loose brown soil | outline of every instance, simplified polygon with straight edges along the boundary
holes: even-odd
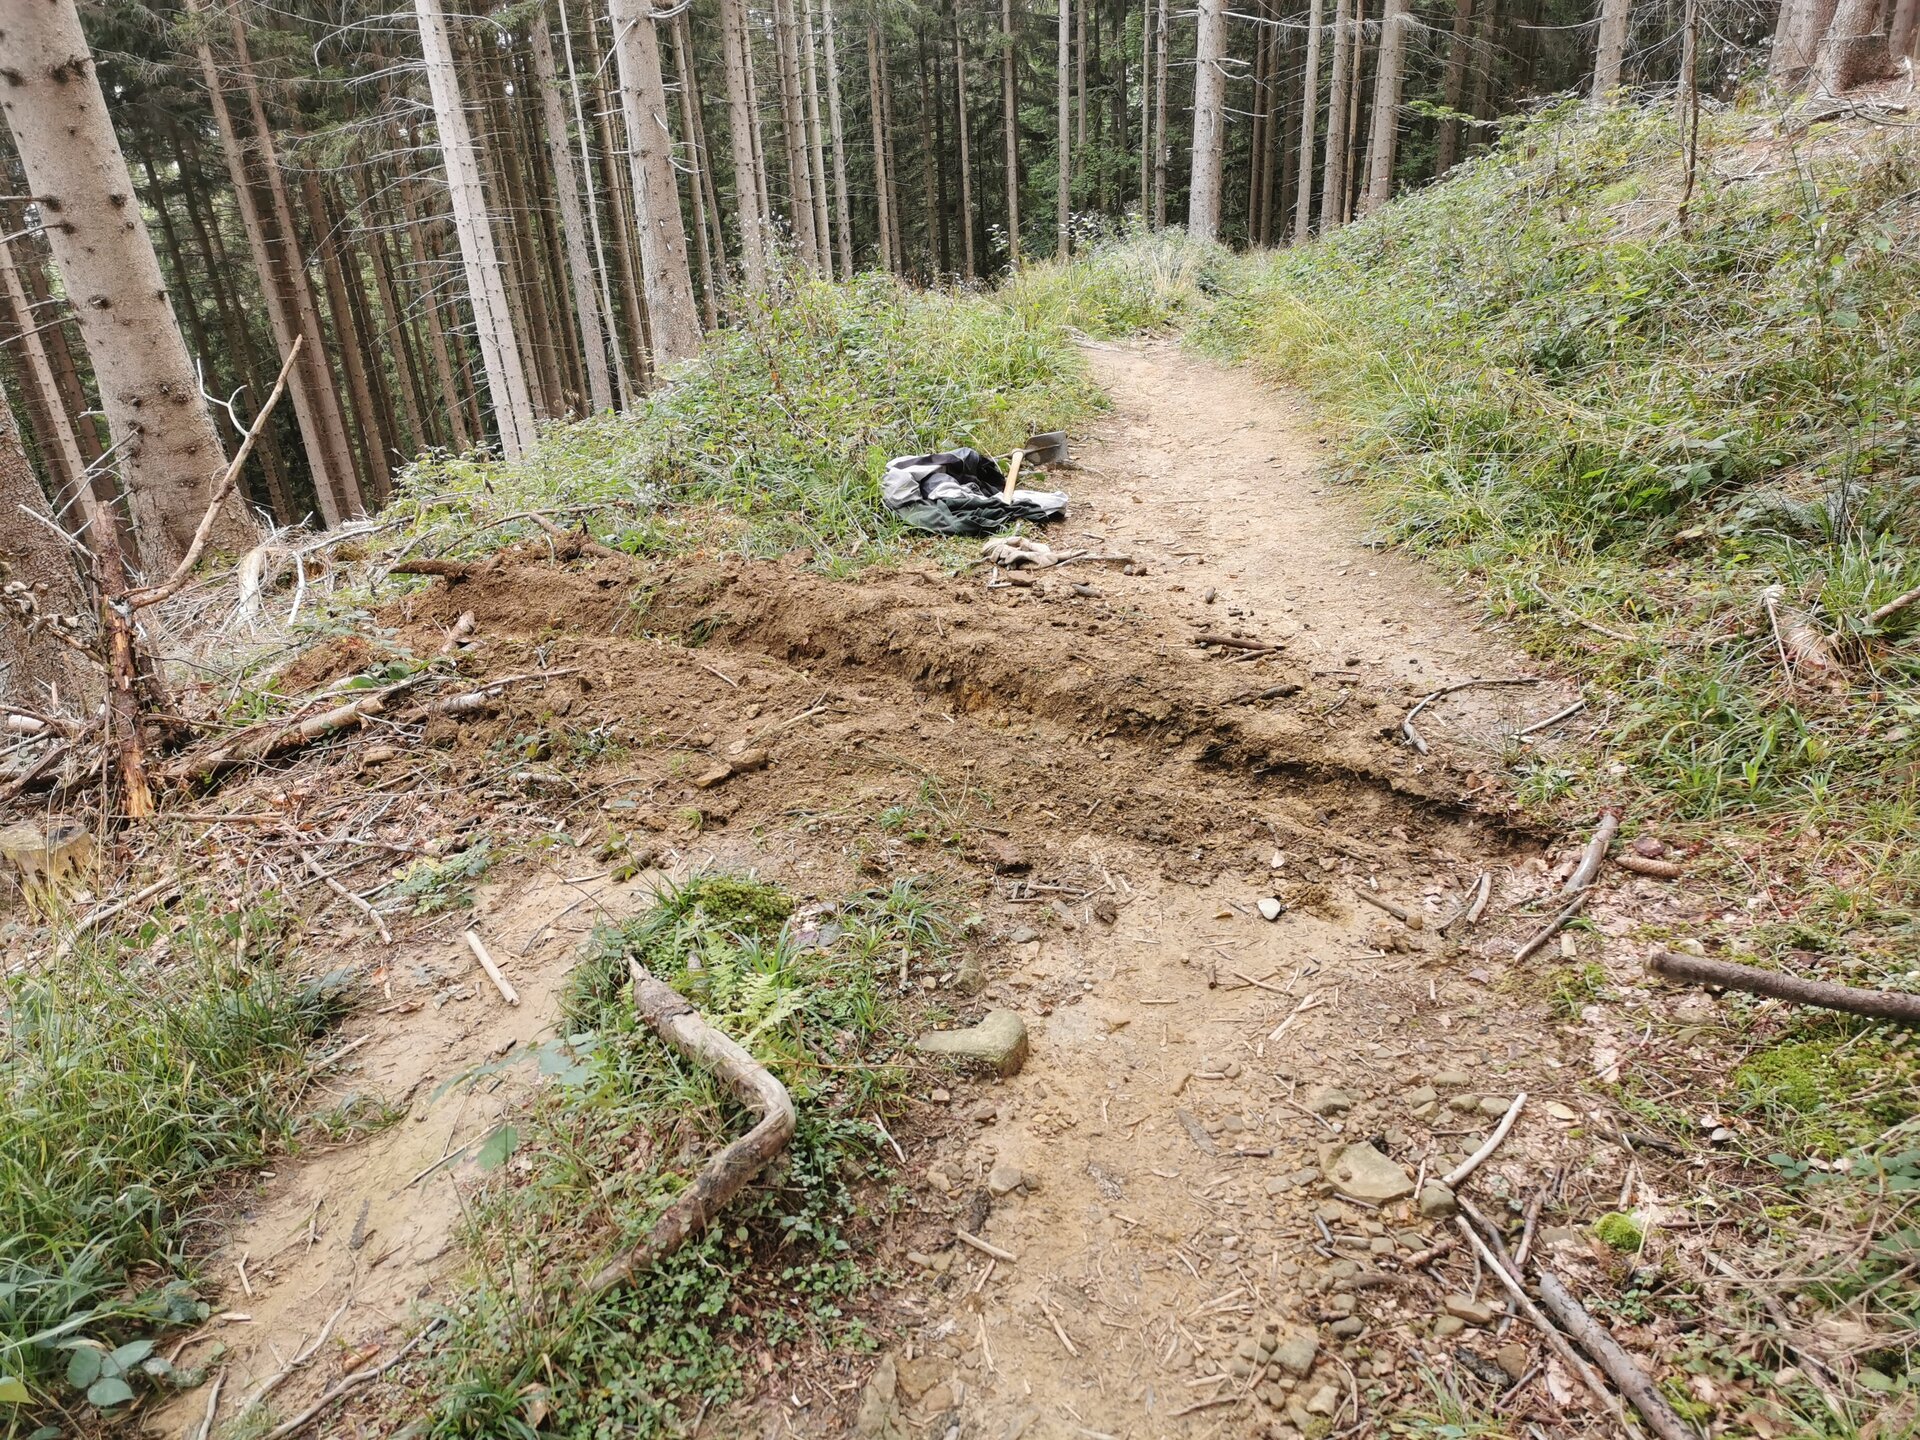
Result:
[[[185,1359],[227,1368],[226,1416],[344,1306],[327,1347],[274,1397],[284,1415],[358,1358],[404,1335],[415,1303],[453,1298],[461,1188],[475,1183],[471,1149],[515,1104],[527,1079],[443,1091],[445,1081],[552,1031],[556,994],[591,924],[645,907],[651,874],[749,866],[804,894],[835,895],[886,876],[935,873],[974,896],[989,983],[962,1013],[1010,1006],[1028,1018],[1033,1054],[1019,1077],[989,1084],[927,1072],[901,1139],[913,1201],[872,1258],[901,1277],[870,1316],[891,1344],[877,1384],[875,1357],[841,1353],[763,1356],[767,1388],[699,1433],[1157,1437],[1336,1431],[1368,1435],[1449,1384],[1489,1405],[1505,1363],[1526,1380],[1503,1403],[1579,1428],[1583,1404],[1525,1326],[1501,1322],[1496,1288],[1457,1255],[1428,1270],[1403,1264],[1452,1226],[1330,1195],[1321,1170],[1337,1147],[1368,1139],[1410,1175],[1441,1173],[1476,1146],[1513,1094],[1532,1096],[1513,1136],[1471,1184],[1482,1208],[1504,1216],[1549,1182],[1572,1211],[1613,1208],[1627,1154],[1594,1138],[1581,1089],[1588,1039],[1554,1025],[1538,977],[1561,952],[1512,966],[1513,945],[1547,911],[1562,859],[1505,810],[1499,773],[1510,732],[1565,706],[1572,693],[1554,682],[1459,691],[1422,712],[1423,758],[1400,734],[1414,700],[1456,680],[1537,674],[1413,564],[1367,545],[1365,520],[1321,468],[1322,445],[1300,404],[1161,344],[1094,349],[1114,410],[1076,444],[1072,516],[1047,539],[1133,563],[1077,563],[1017,577],[934,565],[835,582],[788,562],[592,560],[556,567],[534,546],[462,584],[436,582],[391,609],[392,642],[426,656],[464,610],[479,622],[464,673],[575,672],[506,691],[487,717],[391,726],[282,771],[228,783],[223,809],[340,810],[343,786],[374,837],[405,846],[486,832],[524,858],[493,872],[474,912],[401,923],[390,953],[338,902],[323,920],[384,987],[341,1038],[371,1037],[325,1077],[334,1096],[380,1095],[406,1116],[361,1140],[308,1150],[267,1177],[226,1243],[252,1283]],[[1235,1353],[1271,1325],[1320,1336],[1310,1375],[1270,1377]],[[981,1235],[1018,1259],[995,1263],[952,1239],[996,1167],[1029,1183],[993,1199]],[[480,976],[460,937],[471,917],[522,995],[510,1010]],[[653,871],[619,882],[591,855],[616,831],[652,852]],[[890,806],[935,812],[961,844],[925,844],[879,818]],[[1493,875],[1489,919],[1439,938],[1483,870]],[[695,778],[753,749],[771,762],[706,789]],[[1578,1278],[1600,1263],[1587,1244],[1556,1233],[1564,1270]],[[1474,1296],[1497,1307],[1492,1326],[1435,1324]],[[206,1401],[194,1393],[161,1417],[174,1433],[197,1426]],[[1365,886],[1419,916],[1417,930],[1353,898]],[[364,889],[405,857],[375,851],[350,883]],[[1269,652],[1201,646],[1201,633],[1270,642]],[[337,672],[309,657],[308,683]]]

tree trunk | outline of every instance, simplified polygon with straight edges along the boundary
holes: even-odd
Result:
[[[1167,215],[1169,154],[1168,124],[1169,43],[1170,39],[1168,0],[1159,0],[1155,24],[1156,70],[1154,81],[1154,111],[1153,134],[1154,177],[1153,229],[1165,228]]]
[[[899,273],[905,275],[907,262],[904,238],[906,227],[900,180],[901,170],[898,159],[897,128],[893,98],[891,66],[888,51],[882,50],[880,68],[881,99],[886,156],[886,181],[890,190],[889,209],[892,225],[891,248]]]
[[[804,54],[801,79],[803,88],[807,146],[813,204],[813,221],[819,270],[830,278],[835,274],[831,235],[817,64],[814,39],[814,13],[812,0],[803,0],[800,37]]]
[[[0,581],[9,592],[0,601],[0,695],[31,703],[40,701],[41,688],[57,691],[62,708],[86,710],[90,692],[99,690],[90,666],[55,633],[58,620],[80,615],[86,608],[70,548],[47,526],[20,513],[24,509],[47,518],[50,509],[22,446],[19,427],[4,401],[0,401],[0,514],[5,514],[8,540],[0,560]],[[6,275],[17,286],[9,264]]]
[[[1896,66],[1902,60],[1915,58],[1916,38],[1920,38],[1920,0],[1895,0],[1895,6],[1889,28],[1889,55]]]
[[[454,50],[467,56],[465,93],[477,95],[482,118],[492,127],[479,137],[476,153],[481,164],[481,194],[491,189],[501,205],[500,225],[494,229],[514,333],[521,344],[521,362],[536,420],[561,415],[566,409],[548,308],[541,293],[541,267],[537,245],[538,217],[527,196],[513,121],[504,37],[494,37],[492,55],[481,51],[486,37],[469,32]]]
[[[446,24],[435,0],[415,0],[415,9],[466,280],[502,454],[515,459],[536,441],[536,431],[531,400],[480,175],[479,162],[470,132]]]
[[[59,393],[40,328],[19,275],[10,238],[0,234],[0,297],[15,330],[21,365],[20,384],[23,395],[38,399],[31,407],[37,413],[36,436],[41,460],[57,500],[57,515],[71,531],[77,520],[67,512],[75,505],[83,488],[91,488],[86,463],[68,410]],[[10,505],[2,512],[9,535],[21,529]],[[0,421],[4,421],[4,402],[0,402]]]
[[[1368,149],[1369,177],[1362,214],[1388,202],[1392,198],[1408,22],[1408,0],[1386,0],[1383,18],[1372,111],[1372,132]]]
[[[540,94],[543,128],[549,172],[556,190],[574,308],[580,335],[591,406],[595,412],[605,412],[613,407],[613,392],[587,234],[567,132],[566,106],[559,90],[548,21],[543,8],[531,28],[533,74]]]
[[[460,390],[455,379],[451,349],[440,313],[440,286],[433,282],[434,262],[427,245],[410,170],[402,169],[398,189],[404,213],[411,254],[425,298],[424,309],[436,378],[456,449],[464,454],[473,447],[475,432],[469,428]]]
[[[697,110],[697,93],[692,68],[687,16],[684,10],[671,21],[683,138],[691,169],[691,187],[695,213],[694,229],[697,257],[701,278],[701,299],[704,324],[709,331],[719,326],[713,248],[709,242],[706,176],[708,168],[704,145],[700,143]]]
[[[1294,243],[1304,242],[1310,235],[1311,228],[1321,32],[1324,15],[1324,0],[1311,0],[1306,42],[1306,55],[1303,82],[1301,137],[1298,155],[1298,174],[1293,236]]]
[[[1346,166],[1346,139],[1353,0],[1337,0],[1332,51],[1319,231],[1323,236],[1338,228],[1343,219]]]
[[[929,71],[931,84],[922,97],[923,108],[931,107],[934,121],[933,149],[938,223],[938,268],[943,280],[950,280],[956,269],[952,239],[952,197],[947,157],[949,153],[946,114],[947,80],[937,21],[930,53],[924,26],[921,32],[923,68]]]
[[[592,142],[596,133],[584,113],[581,83],[576,69],[567,0],[557,0],[562,29],[563,52],[567,63],[569,90],[578,141],[582,176],[586,190],[585,212],[592,243],[599,300],[598,317],[604,328],[604,340],[613,364],[612,380],[624,409],[632,403],[632,391],[620,342],[596,189]]]
[[[415,338],[393,280],[386,228],[370,201],[357,203],[350,190],[346,201],[357,213],[357,223],[373,273],[382,317],[377,332],[393,357],[396,383],[406,420],[410,454],[417,454],[431,447],[435,437],[424,416],[431,406],[422,392],[421,371]]]
[[[327,359],[326,334],[300,245],[293,210],[249,52],[246,31],[238,7],[228,11],[228,26],[235,62],[254,131],[252,146],[258,158],[272,210],[272,228],[282,280],[297,330],[309,337],[296,363],[307,368],[321,432],[329,452],[328,476],[333,486],[338,517],[351,516],[363,510],[358,471],[333,373]]]
[[[1152,84],[1154,48],[1153,29],[1154,0],[1142,0],[1142,40],[1140,82],[1141,112],[1139,178],[1139,220],[1143,228],[1148,225],[1152,215],[1151,193],[1152,175]]]
[[[1366,36],[1365,27],[1367,0],[1355,0],[1353,45],[1347,89],[1347,112],[1344,118],[1343,163],[1339,193],[1341,224],[1353,217],[1353,186],[1359,172],[1357,146],[1360,104],[1366,51]]]
[[[692,287],[655,26],[650,0],[613,0],[612,9],[631,159],[642,275],[656,368],[695,357],[700,347],[701,333]]]
[[[758,125],[748,85],[752,57],[750,36],[746,21],[744,0],[719,0],[734,185],[734,203],[741,235],[742,262],[749,291],[762,294],[768,286],[767,223],[759,202],[759,188],[756,178],[757,150],[753,137]]]
[[[1016,59],[1012,0],[1002,0],[1003,79],[1007,233],[1010,265],[1017,270],[1020,261],[1019,166]]]
[[[1840,0],[1817,49],[1815,64],[1815,86],[1830,95],[1839,95],[1862,84],[1884,78],[1891,67],[1887,33],[1883,27],[1883,0]]]
[[[151,574],[163,575],[184,555],[224,465],[224,455],[167,298],[159,266],[100,88],[73,0],[41,0],[11,8],[4,33],[8,74],[0,99],[29,188],[39,199],[53,253],[89,350],[132,508],[143,563]],[[248,531],[236,500],[224,506],[215,542],[236,547],[246,544]]]
[[[885,131],[885,115],[882,95],[880,34],[877,23],[869,21],[867,46],[874,159],[878,252],[881,266],[891,274],[897,269],[893,248],[894,228],[890,211],[891,189],[887,172],[887,149]]]
[[[1472,102],[1468,110],[1478,122],[1488,119],[1492,116],[1491,90],[1495,60],[1494,52],[1500,0],[1480,0],[1476,37],[1477,62],[1474,66]],[[1463,142],[1463,155],[1470,146]]]
[[[1783,0],[1780,12],[1769,62],[1769,76],[1777,83],[1788,86],[1797,84],[1806,77],[1814,65],[1821,41],[1835,15],[1838,0]]]
[[[300,171],[303,200],[318,242],[323,280],[327,291],[334,332],[346,377],[365,459],[364,474],[367,489],[377,501],[385,494],[390,461],[378,425],[378,416],[365,366],[366,345],[356,330],[346,290],[347,283],[338,258],[316,174],[311,168]]]
[[[1084,149],[1087,143],[1088,119],[1087,93],[1088,85],[1088,35],[1086,17],[1086,3],[1081,3],[1075,10],[1076,122],[1075,144]]]
[[[916,87],[916,116],[922,221],[923,283],[933,284],[939,269],[938,251],[938,200],[935,156],[930,118],[931,104],[941,93],[937,68],[929,61],[924,24],[916,27],[922,85]]]
[[[1263,151],[1270,147],[1268,139],[1267,99],[1270,89],[1270,38],[1273,28],[1268,22],[1266,0],[1254,0],[1253,11],[1255,45],[1251,82],[1251,123],[1247,157],[1247,239],[1250,244],[1259,244],[1258,219],[1261,207],[1262,163]]]
[[[804,101],[801,92],[798,26],[795,13],[795,0],[772,0],[777,59],[782,134],[789,187],[789,214],[798,256],[806,266],[818,270],[821,250],[815,228],[815,214],[807,143]]]
[[[1064,261],[1068,256],[1070,247],[1071,208],[1070,171],[1071,167],[1070,134],[1071,0],[1058,0],[1057,49],[1057,85],[1056,102],[1057,114],[1056,257]],[[1202,0],[1203,5],[1214,0]]]
[[[1596,101],[1607,102],[1620,85],[1630,20],[1631,0],[1602,0],[1600,13],[1592,94]],[[1456,34],[1464,28],[1456,21]]]
[[[850,278],[854,271],[852,233],[848,188],[846,146],[841,107],[842,103],[834,21],[833,0],[822,0],[825,47],[828,110],[833,152],[835,233],[841,275]]]
[[[960,37],[957,16],[955,20],[954,43],[956,72],[957,131],[960,173],[960,225],[962,240],[963,278],[970,283],[978,278],[975,247],[973,191],[969,122],[966,105],[967,76],[965,47]]]
[[[1456,0],[1454,22],[1449,42],[1443,80],[1442,105],[1450,112],[1459,112],[1465,100],[1466,81],[1471,49],[1475,0]],[[1451,114],[1441,122],[1436,146],[1435,179],[1446,175],[1460,159],[1461,122]]]

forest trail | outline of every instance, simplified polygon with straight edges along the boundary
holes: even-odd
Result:
[[[1405,1212],[1332,1200],[1320,1179],[1334,1147],[1371,1137],[1405,1177],[1440,1173],[1475,1146],[1516,1091],[1537,1097],[1478,1185],[1522,1197],[1565,1160],[1569,1187],[1619,1184],[1607,1147],[1563,1140],[1580,1097],[1537,986],[1509,983],[1511,942],[1538,922],[1511,909],[1556,887],[1534,839],[1473,808],[1511,732],[1566,703],[1554,683],[1462,691],[1421,714],[1426,758],[1399,741],[1399,721],[1417,697],[1457,680],[1533,673],[1418,567],[1366,544],[1364,519],[1324,474],[1304,403],[1159,343],[1091,349],[1115,408],[1075,442],[1080,467],[1055,475],[1074,503],[1052,544],[1133,555],[1131,571],[1070,565],[992,589],[991,572],[906,571],[836,583],[781,562],[671,562],[625,584],[620,560],[561,570],[532,550],[457,587],[419,591],[387,617],[423,653],[464,609],[477,614],[484,669],[573,666],[581,678],[424,752],[445,787],[477,801],[499,773],[486,751],[542,715],[575,728],[646,721],[654,737],[569,790],[548,783],[497,810],[581,837],[625,814],[658,836],[657,873],[751,866],[800,894],[843,894],[877,874],[942,871],[978,895],[987,984],[962,1018],[1002,1005],[1027,1017],[1033,1054],[1017,1078],[977,1085],[922,1071],[898,1126],[912,1199],[879,1240],[882,1261],[907,1278],[877,1303],[898,1343],[881,1365],[848,1351],[758,1357],[769,1380],[746,1427],[763,1434],[918,1433],[943,1414],[978,1437],[1243,1433],[1250,1413],[1305,1422],[1334,1405],[1335,1430],[1421,1394],[1419,1366],[1465,1342],[1494,1365],[1493,1332],[1433,1338],[1449,1283],[1392,1265],[1446,1231]],[[560,987],[592,922],[645,907],[649,876],[618,884],[583,858],[549,853],[488,883],[471,918],[523,993],[519,1010],[500,1005],[460,943],[467,915],[411,931],[378,971],[393,999],[364,1020],[365,1047],[326,1077],[333,1097],[376,1094],[411,1118],[275,1167],[214,1269],[246,1256],[251,1294],[230,1284],[225,1306],[252,1318],[210,1329],[233,1409],[338,1317],[323,1348],[273,1396],[280,1416],[405,1334],[412,1305],[448,1302],[460,1209],[480,1142],[534,1080],[530,1065],[442,1094],[447,1080],[551,1034]],[[1269,1327],[1321,1336],[1305,1376],[1235,1375],[1236,1347]],[[930,851],[875,832],[870,816],[901,803],[938,804],[972,839]],[[687,756],[736,754],[767,746],[772,763],[708,791],[690,788]],[[1435,932],[1489,870],[1496,919],[1446,941]],[[983,1237],[1019,1259],[996,1264],[953,1238],[986,1207]],[[157,1417],[171,1434],[195,1430],[206,1405],[196,1391]],[[1368,885],[1422,917],[1417,930],[1354,898]],[[1274,650],[1202,649],[1202,633],[1256,638]],[[647,635],[625,635],[642,592]]]

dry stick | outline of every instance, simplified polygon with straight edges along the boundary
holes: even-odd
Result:
[[[1470,926],[1477,922],[1483,912],[1490,897],[1491,879],[1490,872],[1482,870],[1479,875],[1467,899],[1456,913],[1438,927],[1440,935],[1445,936],[1457,925]]]
[[[1644,1370],[1619,1346],[1607,1328],[1596,1321],[1553,1273],[1542,1267],[1535,1267],[1542,1304],[1600,1366],[1662,1440],[1698,1440],[1695,1432],[1685,1423],[1660,1394]]]
[[[363,1384],[380,1377],[399,1364],[444,1323],[436,1320],[387,1361],[349,1374],[330,1387],[305,1410],[266,1433],[260,1440],[283,1440],[303,1427],[341,1396]]]
[[[487,560],[472,563],[441,559],[424,558],[401,561],[389,567],[388,574],[424,576],[444,578],[451,582],[466,581],[482,566],[489,565]]]
[[[1582,698],[1538,722],[1529,725],[1513,733],[1513,738],[1522,739],[1549,728],[1579,712],[1586,707],[1587,701]]]
[[[256,1388],[232,1423],[236,1424],[251,1415],[261,1404],[265,1398],[297,1370],[306,1365],[327,1341],[338,1322],[353,1302],[354,1294],[351,1289],[341,1304],[330,1316],[313,1342],[302,1349],[279,1370],[266,1378]]]
[[[1358,898],[1399,920],[1410,929],[1417,930],[1423,928],[1424,918],[1393,901],[1362,887],[1356,887],[1354,892]]]
[[[529,512],[528,517],[553,538],[581,552],[603,558],[619,558],[623,553],[598,541],[585,531],[584,522],[580,531],[568,531],[538,512]]]
[[[223,1368],[216,1376],[210,1389],[207,1407],[202,1421],[196,1433],[196,1440],[208,1440],[217,1411],[221,1392],[228,1372]]]
[[[1888,619],[1910,607],[1920,599],[1920,589],[1913,589],[1882,605],[1870,613],[1867,618],[1867,623],[1871,626],[1877,627]]]
[[[517,992],[492,957],[476,932],[468,929],[465,933],[465,940],[483,970],[509,1006],[516,1007],[521,1003]]]
[[[1520,1092],[1515,1097],[1505,1114],[1492,1133],[1480,1148],[1443,1177],[1441,1182],[1451,1189],[1455,1188],[1473,1173],[1506,1139],[1527,1099],[1527,1092]]]
[[[759,1117],[752,1130],[720,1151],[666,1209],[646,1237],[589,1281],[588,1293],[596,1296],[627,1282],[702,1230],[726,1204],[788,1144],[795,1129],[796,1113],[787,1089],[740,1045],[708,1023],[688,1001],[636,963],[630,962],[636,1012],[668,1045],[724,1083],[741,1103]]]
[[[1527,960],[1541,948],[1584,908],[1591,897],[1591,888],[1580,891],[1569,903],[1517,949],[1514,957],[1516,962]]]
[[[1920,994],[1863,989],[1828,982],[1807,980],[1740,964],[1661,951],[1655,954],[1649,965],[1657,975],[1679,982],[1735,989],[1795,1003],[1880,1019],[1920,1025]]]
[[[167,877],[118,902],[91,911],[76,924],[73,931],[58,944],[55,951],[55,958],[65,958],[83,935],[133,906],[163,894],[179,884],[179,877]]]
[[[1622,1429],[1627,1427],[1626,1415],[1618,1399],[1611,1393],[1565,1337],[1539,1309],[1512,1274],[1498,1262],[1485,1243],[1464,1216],[1456,1216],[1456,1224],[1486,1269],[1490,1270],[1518,1307],[1541,1334],[1550,1349],[1587,1388]]]
[[[996,1260],[1012,1263],[1018,1259],[1015,1255],[957,1226],[954,1233],[960,1241],[972,1248]]]
[[[1506,677],[1502,678],[1472,679],[1443,686],[1420,699],[1409,711],[1403,720],[1402,731],[1412,748],[1421,755],[1429,754],[1429,747],[1412,723],[1419,713],[1434,701],[1454,692],[1476,687],[1514,685],[1528,685],[1540,683],[1539,677]]]
[[[391,945],[393,941],[391,933],[379,913],[372,904],[351,890],[332,875],[323,870],[313,855],[303,847],[298,847],[298,852],[312,874],[330,889],[362,912],[369,920],[385,944]]]
[[[1620,816],[1612,811],[1603,812],[1579,864],[1570,876],[1561,893],[1568,897],[1592,884],[1618,830]]]
[[[301,334],[289,349],[274,386],[214,491],[185,555],[165,581],[158,585],[127,591],[122,598],[130,612],[165,601],[183,586],[204,551],[220,509],[237,484],[241,471],[278,400],[284,392],[288,376],[306,338]]]

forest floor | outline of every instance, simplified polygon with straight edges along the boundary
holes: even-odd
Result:
[[[1547,836],[1515,816],[1500,771],[1517,746],[1577,745],[1577,722],[1512,739],[1574,698],[1415,562],[1376,547],[1351,496],[1329,482],[1306,404],[1161,341],[1089,347],[1114,407],[1074,440],[1070,515],[1051,542],[1131,560],[1022,573],[901,566],[834,582],[788,561],[587,559],[560,566],[531,544],[389,608],[394,644],[428,655],[464,611],[477,622],[462,666],[482,679],[540,669],[557,678],[502,692],[500,710],[228,784],[223,811],[292,805],[375,820],[372,836],[487,835],[505,862],[479,881],[472,909],[400,924],[393,947],[335,937],[383,990],[349,1021],[318,1098],[345,1113],[369,1101],[392,1121],[276,1163],[239,1211],[208,1274],[230,1274],[221,1311],[179,1361],[225,1370],[224,1421],[276,1376],[271,1413],[293,1416],[341,1375],[394,1354],[426,1308],[458,1303],[470,1264],[457,1239],[486,1140],[531,1097],[532,1071],[475,1072],[556,1036],[561,992],[592,926],[644,911],[659,880],[747,870],[815,899],[914,874],[972,907],[965,969],[900,977],[901,1002],[958,1025],[1001,1007],[1025,1017],[1031,1056],[1004,1081],[916,1064],[892,1127],[902,1188],[862,1237],[861,1345],[826,1329],[781,1345],[749,1338],[748,1393],[693,1424],[698,1433],[1019,1437],[1378,1433],[1390,1417],[1493,1416],[1566,1435],[1609,1424],[1459,1240],[1442,1197],[1407,1198],[1475,1150],[1523,1091],[1519,1123],[1461,1192],[1548,1257],[1575,1291],[1614,1290],[1630,1263],[1591,1235],[1603,1214],[1631,1208],[1645,1226],[1738,1178],[1727,1154],[1635,1152],[1617,1106],[1591,1086],[1637,1064],[1649,1008],[1712,1010],[1696,997],[1646,997],[1628,1020],[1581,1007],[1598,957],[1637,976],[1636,926],[1682,929],[1704,909],[1655,881],[1608,873],[1584,925],[1522,964],[1514,948],[1548,916],[1586,836]],[[1615,1333],[1646,1361],[1674,1349],[1672,1313],[1641,1310]],[[364,667],[367,648],[349,638],[299,661],[306,687]],[[520,994],[509,1009],[474,967],[461,931],[475,927]],[[1423,695],[1468,680],[1527,681],[1450,692],[1420,713],[1425,756],[1404,743],[1401,721]],[[156,1428],[193,1435],[208,1407],[197,1389],[156,1413]],[[359,1426],[418,1402],[362,1389]],[[1484,874],[1492,891],[1483,919],[1445,928]],[[1371,1143],[1380,1173],[1344,1181],[1340,1153]],[[1662,1263],[1721,1286],[1687,1256],[1684,1218]],[[589,858],[615,829],[638,870]],[[955,1240],[958,1223],[1016,1259],[1004,1262]],[[313,969],[330,965],[317,923],[305,942]],[[1364,889],[1406,909],[1406,923],[1357,898]],[[625,728],[647,738],[632,749],[592,744]],[[1206,635],[1269,643],[1263,651],[1199,643]]]

